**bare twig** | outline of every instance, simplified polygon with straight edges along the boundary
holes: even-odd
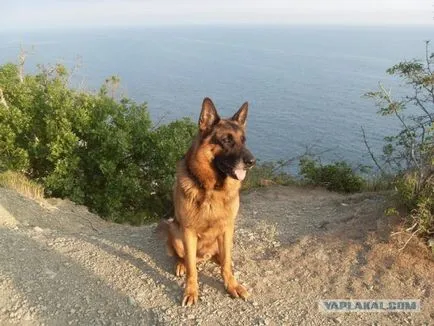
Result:
[[[77,91],[82,92],[84,92],[87,88],[86,84],[86,80],[84,76],[79,83],[77,87]]]
[[[272,173],[274,173],[276,172],[283,167],[291,164],[295,161],[298,160],[304,156],[306,155],[304,154],[300,155],[298,155],[289,159],[286,160],[281,163],[276,165],[272,170]]]
[[[405,230],[391,233],[391,236],[393,236],[404,233],[412,231],[418,224],[418,222],[415,222],[417,223],[413,223],[415,224]]]
[[[26,59],[29,54],[31,54],[32,53],[24,49],[22,45],[20,45],[20,51],[18,59],[18,77],[21,83],[23,83],[24,79],[24,67]],[[33,52],[34,47],[32,45],[31,49]]]
[[[405,243],[404,246],[399,249],[399,251],[400,251],[404,250],[407,245],[410,241],[416,234],[417,233],[421,230],[419,229],[417,229],[417,230],[413,232],[409,238]]]
[[[429,56],[429,45],[430,41],[428,40],[426,40],[425,43],[425,57],[427,65],[427,66],[428,71],[431,75],[432,73],[431,66],[430,68],[431,62]]]
[[[405,232],[406,231],[396,231],[398,232],[394,232],[389,235],[392,236],[393,236],[401,234]]]
[[[418,222],[415,223],[410,227],[405,230],[408,232],[410,232],[414,230],[414,229],[418,224]]]
[[[166,111],[153,126],[151,130],[153,131],[157,129],[165,118],[168,116],[169,112]]]
[[[421,182],[419,183],[424,184],[428,184],[434,177],[434,168],[427,169],[423,174],[421,172],[421,178],[420,176]]]
[[[387,103],[391,104],[395,102],[393,101],[390,92],[392,91],[387,91],[381,83],[379,83],[379,86],[384,95],[387,102]],[[396,116],[398,118],[405,129],[405,130],[409,130],[409,128],[402,117],[398,112],[397,110],[394,110],[394,113]]]
[[[410,155],[411,159],[416,167],[419,169],[420,165],[416,158],[414,154],[414,144],[415,140],[414,137],[410,137],[411,139],[411,143],[406,145],[410,150]],[[398,110],[395,109],[393,112],[395,115],[399,120],[403,126],[405,131],[407,135],[411,135],[411,129],[405,122],[403,118],[399,113]],[[381,83],[379,83],[379,86],[384,96],[387,103],[392,104],[394,103],[391,96],[390,91],[387,91]]]
[[[425,55],[427,67],[428,72],[432,75],[430,76],[434,77],[433,70],[432,72],[431,66],[431,62],[429,54],[429,45],[430,41],[428,40],[424,42],[426,43]],[[427,91],[430,93],[433,104],[434,102],[434,84],[431,84],[431,89]]]
[[[373,153],[367,141],[366,135],[363,126],[361,126],[361,127],[363,138],[364,143],[373,161],[377,167],[383,175],[386,174],[384,170],[378,162]]]
[[[72,79],[82,66],[82,58],[81,56],[77,56],[75,59],[75,62],[73,66],[70,71],[68,78],[68,84],[70,84]]]
[[[413,98],[418,106],[426,113],[431,123],[434,123],[434,114],[429,113],[429,112],[417,96],[417,90],[416,92],[416,96]]]
[[[3,91],[0,87],[0,104],[2,104],[8,109],[9,107],[4,97]]]
[[[416,160],[415,151],[415,143],[416,142],[412,141],[411,146],[411,157],[414,163],[419,171],[421,170],[421,167],[417,159]]]
[[[272,173],[276,172],[280,169],[285,166],[291,165],[293,162],[298,160],[306,156],[309,156],[316,157],[320,158],[322,154],[329,152],[337,148],[329,148],[319,152],[315,153],[312,152],[312,148],[315,146],[313,145],[310,146],[306,146],[306,148],[305,153],[296,156],[288,159],[278,164],[272,169]]]

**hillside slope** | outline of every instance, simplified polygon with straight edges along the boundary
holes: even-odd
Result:
[[[383,216],[385,200],[382,194],[362,194],[346,196],[315,189],[288,187],[271,187],[243,194],[241,211],[237,224],[234,257],[236,275],[248,288],[253,296],[246,302],[229,298],[224,291],[218,268],[211,261],[200,266],[200,302],[195,307],[185,308],[180,307],[183,280],[174,276],[172,259],[166,255],[164,246],[154,233],[155,225],[136,227],[105,222],[82,207],[65,200],[52,200],[44,207],[11,191],[0,188],[0,314],[0,324],[41,325],[146,325],[150,324],[187,325],[337,325],[432,325],[434,317],[434,263],[427,250],[415,239],[403,251],[398,250],[409,237],[405,234],[390,235],[398,221]],[[322,313],[318,307],[318,300],[330,298],[386,299],[413,298],[422,300],[422,313]]]

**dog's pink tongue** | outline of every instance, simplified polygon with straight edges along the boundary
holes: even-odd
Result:
[[[242,169],[237,169],[234,171],[236,176],[238,180],[243,181],[246,175],[246,170]]]

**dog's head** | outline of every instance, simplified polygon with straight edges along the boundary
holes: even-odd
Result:
[[[212,154],[210,158],[211,163],[220,174],[242,181],[246,175],[246,171],[254,166],[256,161],[253,155],[246,147],[245,143],[246,141],[245,128],[248,111],[248,102],[244,103],[238,111],[229,119],[224,119],[220,118],[213,103],[210,98],[205,98],[203,102],[199,122],[200,141],[202,146],[208,146]]]

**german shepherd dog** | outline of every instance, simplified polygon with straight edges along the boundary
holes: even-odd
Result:
[[[176,178],[174,189],[174,218],[160,224],[167,234],[167,244],[169,254],[176,257],[177,261],[175,270],[176,276],[182,276],[186,273],[186,284],[182,302],[182,306],[189,306],[198,302],[198,280],[196,264],[201,261],[211,259],[221,266],[221,272],[227,292],[233,297],[239,297],[246,299],[249,295],[245,287],[238,283],[233,274],[231,253],[233,244],[234,224],[239,208],[239,190],[247,170],[254,166],[255,158],[245,146],[245,128],[248,109],[248,102],[244,103],[231,119],[221,119],[211,99],[205,98],[203,102],[198,124],[199,128],[198,134],[185,156],[177,165]]]

